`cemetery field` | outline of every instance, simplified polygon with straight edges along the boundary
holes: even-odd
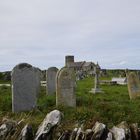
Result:
[[[49,96],[51,97],[46,96],[46,91],[45,87],[42,87],[40,94],[38,98],[38,104],[37,108],[29,112],[19,113],[16,114],[12,113],[11,89],[8,87],[4,86],[0,87],[0,119],[1,121],[4,117],[16,120],[20,120],[23,119],[28,123],[32,124],[33,128],[36,130],[38,125],[42,122],[45,117],[47,113],[55,109],[59,109],[64,115],[64,119],[63,117],[61,128],[59,129],[71,129],[75,128],[76,125],[79,125],[84,124],[85,128],[90,128],[90,126],[93,126],[94,122],[98,120],[99,121],[103,123],[108,125],[109,128],[123,121],[127,121],[129,123],[136,123],[136,122],[140,124],[140,98],[135,100],[130,100],[129,97],[128,93],[127,86],[112,85],[102,85],[101,87],[104,92],[99,94],[94,95],[88,92],[93,88],[93,83],[94,82],[93,78],[87,78],[85,79],[77,82],[76,93],[76,98],[77,106],[74,110],[74,108],[62,107],[56,108],[55,103],[55,96]]]

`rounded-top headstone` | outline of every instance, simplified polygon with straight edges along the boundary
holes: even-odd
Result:
[[[56,104],[57,106],[61,105],[64,106],[68,106],[75,107],[76,105],[76,101],[75,90],[74,92],[75,88],[75,77],[74,72],[73,70],[66,67],[62,68],[57,74],[56,83]]]
[[[12,108],[13,112],[28,111],[32,109],[36,106],[36,98],[38,93],[39,87],[38,89],[39,83],[39,77],[37,68],[33,67],[32,66],[32,65],[26,63],[22,63],[17,65],[13,68],[11,76],[13,77],[11,78],[12,84]]]
[[[56,75],[58,71],[59,70],[55,67],[52,67],[48,68],[48,69],[46,73],[46,80],[47,82],[46,83],[47,95],[54,95],[54,94],[56,91]]]

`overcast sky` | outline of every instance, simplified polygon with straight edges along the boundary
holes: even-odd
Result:
[[[11,70],[17,63],[25,62],[29,63],[42,69],[46,69],[51,66],[56,66],[60,68],[64,65],[64,59],[65,55],[75,55],[75,61],[91,61],[96,62],[98,61],[102,68],[135,68],[140,69],[140,0],[1,0],[0,3],[0,71]]]

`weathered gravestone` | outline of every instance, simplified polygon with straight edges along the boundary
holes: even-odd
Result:
[[[46,75],[46,82],[47,80],[46,84],[47,94],[49,95],[53,95],[56,91],[56,75],[58,71],[59,70],[55,67],[51,67],[47,70]]]
[[[12,110],[13,112],[28,111],[34,108],[36,105],[37,96],[39,91],[39,82],[40,84],[39,77],[39,72],[37,68],[33,67],[29,64],[25,63],[22,63],[15,66],[12,71],[12,104]]]
[[[61,105],[64,106],[68,106],[75,107],[76,105],[76,96],[74,91],[75,87],[75,78],[74,71],[72,69],[64,67],[65,68],[63,68],[57,73],[56,84],[56,104],[57,106]]]
[[[41,86],[41,82],[42,74],[41,70],[38,68],[34,68],[34,70],[36,74],[35,75],[36,79],[36,83],[37,87],[36,85],[37,90],[36,94],[37,93],[37,96],[40,96],[38,94],[39,94]]]
[[[137,77],[136,73],[132,72],[128,73],[127,72],[127,76],[128,88],[130,99],[134,99],[138,97],[139,95],[140,97],[140,82],[138,76]]]
[[[140,81],[140,71],[137,71],[137,74]]]

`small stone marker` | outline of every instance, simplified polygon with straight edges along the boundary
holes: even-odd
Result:
[[[56,75],[58,71],[59,70],[55,67],[51,67],[47,70],[46,75],[46,80],[47,82],[46,83],[47,95],[53,95],[56,91]]]
[[[127,73],[128,87],[128,88],[130,99],[134,99],[138,97],[139,95],[140,97],[140,82],[138,76],[137,77],[136,73],[132,72],[128,73]]]
[[[32,109],[36,106],[36,98],[38,94],[39,88],[39,80],[38,76],[39,76],[37,68],[33,67],[29,64],[25,63],[22,63],[15,66],[12,71],[12,104],[12,111],[15,112],[28,111]]]
[[[57,73],[56,86],[56,105],[59,106],[59,105],[68,106],[75,107],[76,105],[76,96],[74,91],[75,87],[75,80],[74,71],[72,69],[64,67],[65,68],[63,68]]]

